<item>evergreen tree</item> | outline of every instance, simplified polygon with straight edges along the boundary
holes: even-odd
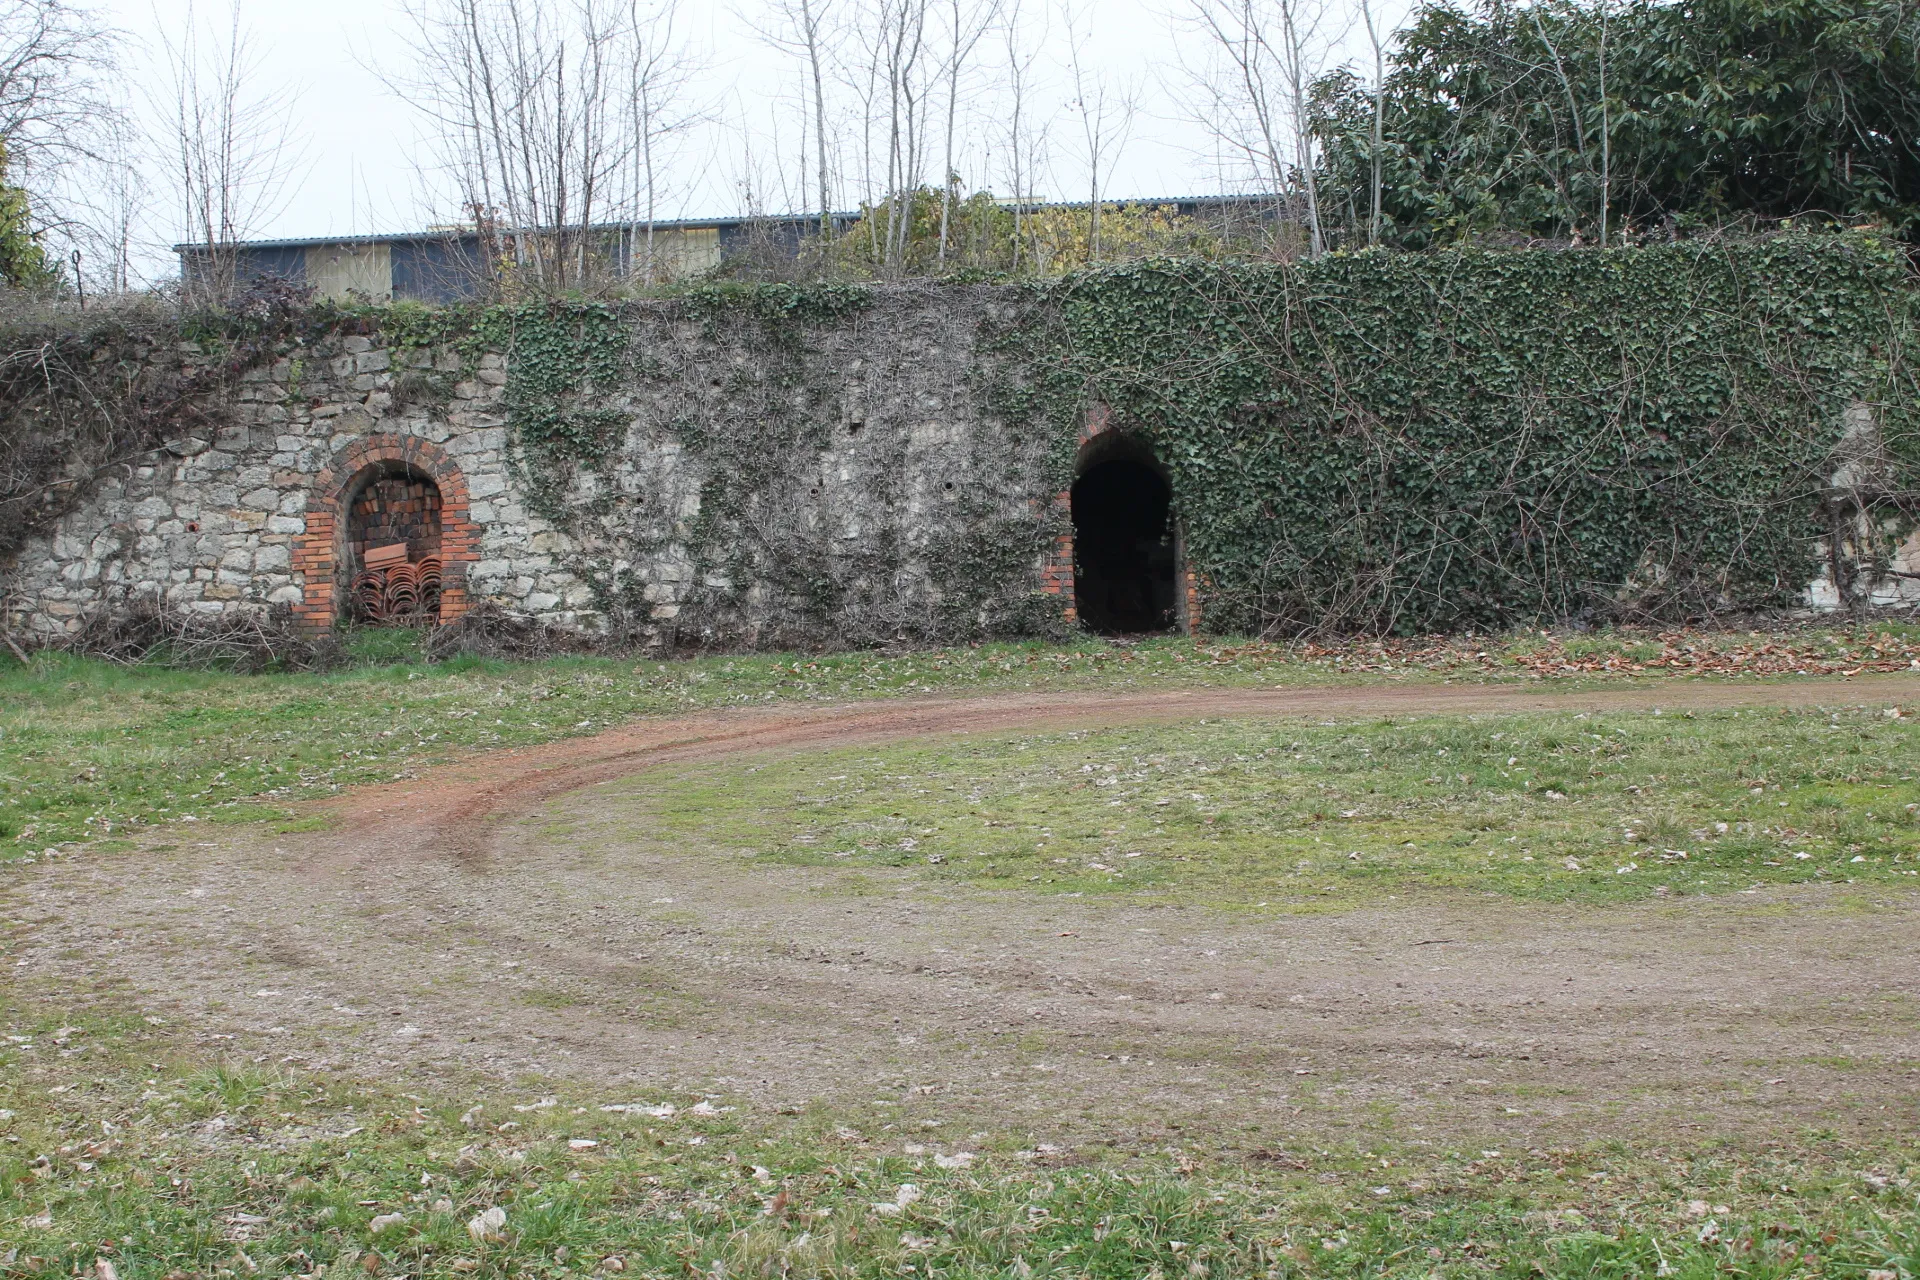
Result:
[[[1446,0],[1423,9],[1396,45],[1385,80],[1384,203],[1390,239],[1412,247],[1493,232],[1595,243],[1609,233],[1807,215],[1878,222],[1920,239],[1920,5],[1906,0],[1548,0],[1522,5],[1490,0],[1468,10]],[[1372,162],[1372,87],[1341,71],[1317,85],[1315,123],[1332,208],[1366,210]]]

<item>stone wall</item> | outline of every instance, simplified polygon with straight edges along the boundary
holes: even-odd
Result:
[[[244,366],[198,409],[206,425],[94,478],[83,502],[0,567],[0,629],[55,640],[91,612],[149,598],[205,614],[245,608],[283,611],[311,632],[347,619],[364,540],[351,515],[385,488],[396,503],[438,502],[438,546],[412,538],[442,560],[441,622],[483,603],[561,627],[610,631],[664,646],[848,646],[1048,633],[1073,624],[1076,552],[1067,488],[1079,464],[1129,436],[1097,402],[1086,410],[1077,440],[1022,418],[1010,379],[1024,367],[995,346],[1025,304],[1022,291],[981,286],[877,290],[857,305],[788,323],[754,304],[727,306],[690,299],[629,305],[616,311],[529,312],[510,326],[446,331],[391,312],[341,323],[362,329],[256,347],[183,344],[147,357],[164,374]],[[529,371],[555,357],[556,327],[579,324],[613,333],[618,376],[598,384],[580,375],[539,403]],[[1873,599],[1890,605],[1920,600],[1920,535],[1911,537]],[[1197,630],[1206,587],[1187,563],[1176,517],[1176,622]],[[581,426],[591,445],[548,448],[523,428],[545,412]],[[1870,452],[1869,418],[1846,428],[1853,449],[1831,485],[1857,488]],[[1835,608],[1840,598],[1810,555],[1808,604]]]
[[[698,644],[794,645],[857,644],[1028,633],[1060,624],[1063,601],[1046,593],[1041,579],[1049,537],[1066,519],[1052,501],[1061,486],[1045,433],[997,413],[990,378],[998,364],[981,346],[1017,300],[1012,290],[983,287],[892,290],[846,315],[791,324],[693,305],[662,305],[626,311],[631,377],[602,400],[574,407],[608,412],[623,425],[608,458],[596,466],[526,456],[544,484],[522,486],[514,500],[551,519],[521,545],[504,538],[472,570],[476,596],[511,597],[542,571],[568,571],[567,588],[535,585],[526,605],[532,612],[595,610],[598,621]]]
[[[91,610],[154,597],[192,611],[283,608],[309,629],[326,629],[345,617],[355,562],[349,511],[371,483],[408,476],[430,480],[440,496],[445,622],[480,600],[566,628],[619,628],[660,644],[854,643],[1030,631],[1061,615],[1040,581],[1056,512],[1045,446],[983,410],[975,345],[995,306],[993,290],[951,290],[933,307],[920,294],[887,297],[862,314],[810,330],[804,349],[750,321],[728,326],[673,303],[627,308],[632,376],[599,398],[624,423],[606,457],[593,467],[523,453],[509,437],[507,356],[500,350],[396,346],[374,333],[285,343],[206,409],[217,427],[179,438],[98,480],[84,503],[0,569],[8,628],[53,639]],[[188,343],[152,359],[194,367],[224,354]]]
[[[472,396],[444,414],[397,408],[393,403],[394,354],[367,336],[345,336],[307,345],[289,344],[277,358],[245,371],[222,402],[204,406],[214,429],[173,439],[144,458],[97,480],[88,501],[19,552],[6,583],[6,605],[17,627],[34,634],[71,628],[85,611],[151,597],[198,613],[267,606],[309,615],[309,599],[331,585],[334,522],[326,480],[339,461],[371,442],[442,444],[449,465],[476,479],[502,475],[503,424],[490,409],[499,392],[476,387]],[[194,367],[223,355],[184,344],[153,359]],[[458,360],[449,353],[409,352],[405,363],[428,369]]]

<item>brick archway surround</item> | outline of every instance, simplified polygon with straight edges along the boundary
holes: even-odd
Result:
[[[1069,626],[1077,624],[1079,613],[1075,590],[1075,551],[1071,509],[1071,493],[1069,489],[1055,495],[1050,505],[1054,517],[1067,531],[1054,539],[1041,572],[1041,590],[1043,594],[1063,598],[1062,617]],[[1178,623],[1180,630],[1190,636],[1199,634],[1201,617],[1200,582],[1185,555],[1184,537],[1176,531]],[[1089,406],[1078,433],[1077,446],[1082,451],[1094,440],[1116,429],[1111,408],[1104,403],[1097,402]]]
[[[337,590],[340,561],[345,556],[349,506],[358,490],[372,477],[398,470],[423,474],[434,482],[441,496],[441,554],[444,575],[439,620],[443,624],[459,618],[469,606],[465,583],[468,566],[477,558],[478,529],[470,517],[467,483],[456,462],[440,446],[419,437],[373,434],[345,447],[316,479],[306,517],[306,532],[296,541],[292,564],[304,577],[304,597],[294,610],[296,626],[313,634],[329,631],[338,620],[340,603]]]

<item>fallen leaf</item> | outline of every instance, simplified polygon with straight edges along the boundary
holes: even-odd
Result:
[[[467,1224],[467,1230],[470,1237],[477,1243],[499,1242],[504,1240],[504,1227],[507,1221],[507,1214],[503,1207],[493,1206],[471,1219]]]

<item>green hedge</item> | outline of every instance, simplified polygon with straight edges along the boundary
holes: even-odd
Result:
[[[1833,520],[1824,493],[1849,404],[1872,403],[1900,465],[1891,488],[1912,491],[1912,294],[1900,250],[1869,235],[1788,234],[1768,239],[1595,251],[1365,252],[1291,264],[1161,262],[1122,266],[1035,288],[1037,306],[995,345],[1020,371],[1003,380],[1002,411],[1031,417],[1055,434],[1062,481],[1087,406],[1101,401],[1165,463],[1191,559],[1204,578],[1208,629],[1292,632],[1325,627],[1398,633],[1506,626],[1521,621],[1790,605],[1819,569],[1814,550]]]

